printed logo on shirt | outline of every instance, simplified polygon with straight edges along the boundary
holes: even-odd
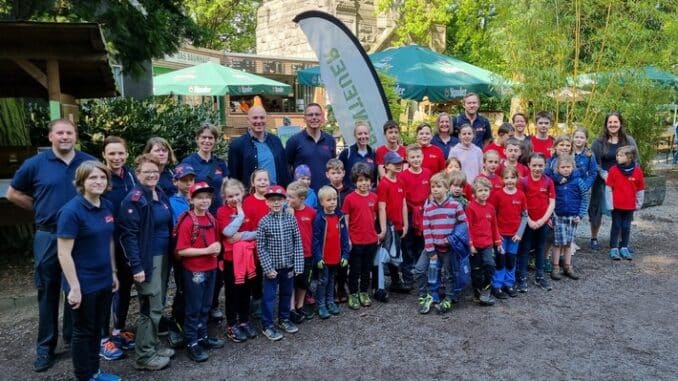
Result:
[[[371,158],[367,158],[366,161],[368,163],[373,163],[374,162]]]
[[[301,219],[302,222],[307,222],[311,221],[311,218],[310,218],[306,216],[302,216]]]
[[[547,191],[547,188],[543,187],[540,187],[539,190],[539,192],[547,193],[548,189]]]
[[[489,220],[493,219],[492,218],[492,215],[488,213],[488,214],[485,215],[485,218]]]
[[[132,214],[133,213],[133,209],[129,208],[131,209],[128,209],[128,214]]]
[[[114,219],[113,215],[109,215],[105,216],[105,222],[107,223],[111,223],[115,220]]]
[[[216,169],[215,171],[215,175],[223,175],[223,171],[220,169]]]
[[[371,210],[372,207],[373,209],[376,204],[373,202],[368,202],[368,206]]]
[[[516,199],[512,200],[512,204],[515,205],[519,205],[522,203],[518,200],[514,200]]]
[[[430,184],[429,183],[429,181],[425,179],[423,180],[422,180],[421,184],[424,185]]]

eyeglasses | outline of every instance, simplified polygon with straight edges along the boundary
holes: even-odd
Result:
[[[140,171],[141,174],[146,175],[157,175],[161,172],[156,170],[155,170],[153,171]]]

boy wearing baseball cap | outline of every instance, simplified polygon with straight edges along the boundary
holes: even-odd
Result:
[[[304,267],[304,258],[302,242],[297,222],[294,216],[284,210],[284,203],[286,196],[285,189],[278,185],[269,188],[265,195],[269,213],[260,220],[257,231],[257,249],[264,277],[262,309],[261,321],[264,335],[273,341],[281,340],[283,336],[277,329],[273,321],[273,305],[279,288],[278,316],[278,327],[287,333],[295,333],[299,330],[290,320],[290,303],[292,296],[295,275],[303,273]]]
[[[180,217],[177,228],[177,235],[176,252],[182,259],[184,291],[185,300],[184,339],[187,346],[188,357],[197,362],[207,361],[208,356],[203,349],[221,348],[225,345],[223,340],[208,336],[207,326],[209,311],[212,304],[212,299],[216,276],[217,258],[221,252],[221,245],[215,219],[208,211],[212,201],[214,189],[204,182],[199,182],[192,185],[189,190],[190,202],[193,208]]]

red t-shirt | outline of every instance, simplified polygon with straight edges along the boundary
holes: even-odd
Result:
[[[533,152],[540,153],[544,155],[547,160],[551,157],[551,149],[553,146],[554,139],[550,136],[544,140],[537,138],[536,135],[532,135],[530,138],[531,143],[533,147]]]
[[[304,205],[304,209],[295,209],[294,214],[297,221],[301,237],[304,255],[304,258],[308,258],[312,257],[312,249],[313,227],[313,222],[316,215],[316,211],[311,207]]]
[[[495,209],[489,202],[484,205],[479,204],[475,199],[468,204],[466,211],[467,220],[469,228],[470,244],[477,249],[490,247],[501,244],[501,237],[498,230],[497,219]]]
[[[528,216],[533,220],[541,219],[547,211],[550,199],[555,199],[555,189],[553,181],[547,176],[543,175],[539,180],[535,180],[530,176],[520,180],[522,190],[525,194],[527,201]]]
[[[470,201],[474,199],[474,195],[472,187],[472,185],[467,181],[464,186],[463,193],[467,200]]]
[[[377,187],[378,202],[384,202],[386,205],[386,218],[393,224],[396,231],[402,232],[404,223],[403,218],[403,207],[405,200],[405,193],[401,182],[397,180],[394,181],[385,176],[380,181]]]
[[[192,245],[191,242],[193,227],[193,220],[189,215],[181,221],[177,229],[177,237],[176,250],[178,251],[189,248],[206,248],[211,244],[218,241],[218,236],[219,226],[213,226],[208,216],[197,216],[198,223],[201,227],[198,237]],[[189,271],[193,272],[210,271],[217,268],[217,257],[210,255],[203,255],[201,256],[181,257],[183,267]]]
[[[341,257],[341,239],[339,217],[335,214],[326,214],[325,217],[326,223],[326,227],[323,251],[323,259],[326,265],[335,265],[339,264]]]
[[[435,174],[445,169],[446,164],[445,161],[446,159],[442,150],[437,146],[430,144],[427,146],[421,146],[423,156],[422,167],[430,170],[431,174]]]
[[[349,227],[348,225],[350,241],[354,244],[371,244],[376,243],[378,239],[375,225],[378,209],[377,204],[378,202],[376,193],[370,192],[366,195],[361,195],[355,191],[347,195],[342,206],[342,212],[348,217]]]
[[[527,209],[527,203],[525,195],[521,190],[517,189],[514,194],[509,194],[503,189],[502,189],[494,193],[491,202],[495,208],[497,217],[499,233],[503,236],[509,236],[511,237],[516,234],[520,225],[521,218],[523,211]]]
[[[405,192],[405,196],[408,207],[408,211],[410,211],[415,207],[423,207],[424,204],[430,193],[430,186],[429,181],[432,175],[429,169],[423,167],[421,172],[417,174],[413,173],[410,167],[400,172],[397,176],[398,180],[403,186]]]
[[[230,224],[233,219],[237,216],[237,208],[226,205],[222,205],[217,211],[216,219],[218,223],[217,225],[221,227],[218,233],[220,237],[224,255],[224,260],[229,261],[229,262],[233,261],[233,245],[221,232],[224,228]]]
[[[615,164],[609,170],[606,184],[612,188],[612,192],[613,208],[621,210],[636,210],[636,192],[646,189],[645,188],[644,176],[639,166],[636,166],[634,170],[629,176],[625,176]]]
[[[243,203],[243,207],[245,218],[241,228],[242,231],[257,231],[259,221],[269,212],[269,208],[266,202],[266,199],[258,199],[252,193],[244,198]]]
[[[384,157],[387,153],[392,151],[385,145],[381,145],[383,146],[378,147],[375,152],[375,161],[377,165],[383,165],[384,163]],[[406,162],[406,149],[403,145],[399,145],[396,151]]]
[[[516,168],[518,173],[518,177],[521,178],[529,176],[530,174],[529,168],[519,162],[516,162]],[[495,172],[497,175],[501,177],[503,169],[509,164],[505,162],[500,163],[500,164]]]
[[[501,160],[502,159],[506,159],[506,156],[504,151],[504,147],[495,143],[496,142],[491,142],[484,147],[483,150],[484,153],[489,151],[492,150],[496,151],[499,155]]]

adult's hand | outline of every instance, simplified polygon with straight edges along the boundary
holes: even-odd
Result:
[[[143,271],[140,272],[133,275],[133,278],[136,283],[143,283],[145,280],[145,272]]]
[[[80,289],[71,288],[68,295],[68,302],[71,306],[74,309],[78,309],[80,306],[81,302],[81,298],[82,298]]]

